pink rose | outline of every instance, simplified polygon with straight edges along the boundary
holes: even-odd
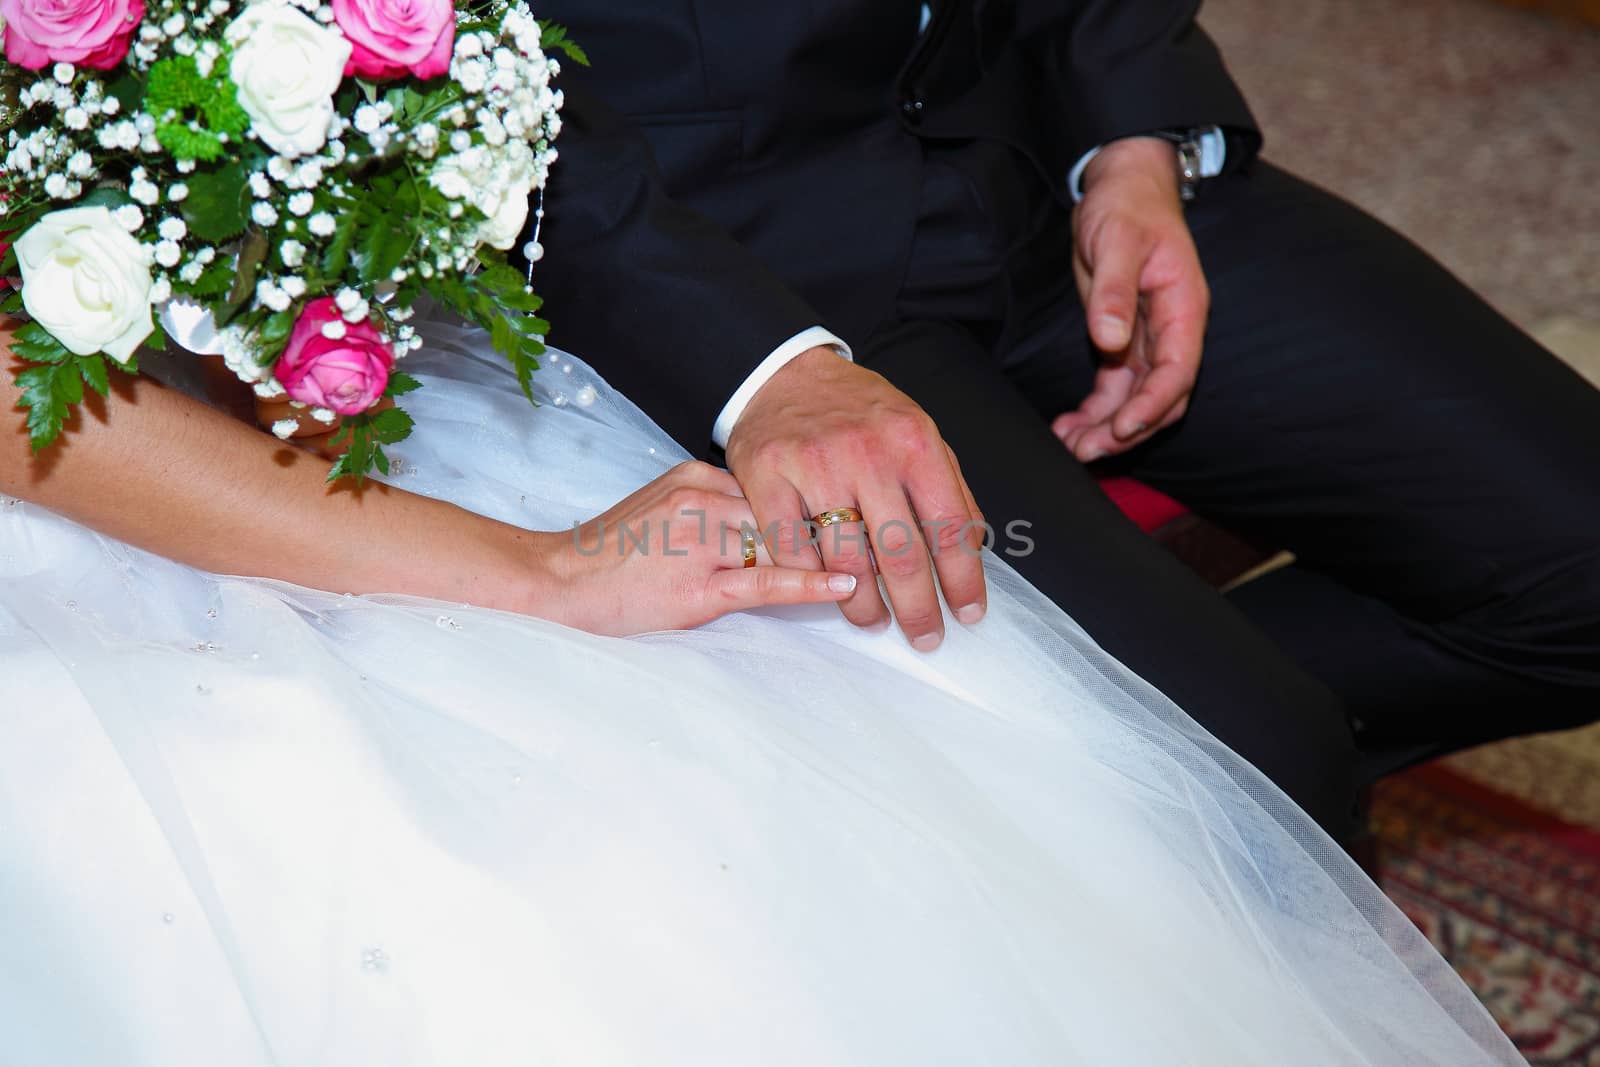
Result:
[[[292,400],[332,410],[341,415],[357,415],[367,410],[382,396],[395,361],[392,344],[367,320],[353,324],[345,322],[333,298],[321,298],[306,305],[291,332],[284,351],[274,369],[274,375]],[[329,337],[323,327],[332,325],[332,332],[340,336]]]
[[[127,54],[130,38],[145,15],[144,0],[0,0],[0,16],[5,22],[5,52],[7,61],[34,71],[54,63],[63,62],[105,71],[118,65]]]
[[[455,4],[446,0],[331,0],[335,21],[353,48],[344,73],[380,81],[410,74],[425,80],[448,72],[454,44]]]

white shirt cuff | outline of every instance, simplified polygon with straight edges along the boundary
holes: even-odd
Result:
[[[1216,177],[1222,173],[1226,159],[1227,143],[1226,136],[1219,127],[1211,126],[1202,129],[1196,139],[1200,152],[1200,178]],[[1068,187],[1075,203],[1082,200],[1082,177],[1087,167],[1104,146],[1098,146],[1085,153],[1069,172]]]
[[[821,346],[830,346],[843,358],[853,361],[853,353],[847,344],[822,326],[813,326],[792,337],[777,348],[758,365],[728,400],[715,421],[712,433],[712,442],[725,449],[733,430],[744,411],[756,394],[775,374],[796,357],[813,348]]]

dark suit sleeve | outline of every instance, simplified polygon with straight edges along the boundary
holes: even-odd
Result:
[[[713,422],[730,395],[769,353],[798,332],[822,322],[821,317],[755,257],[711,220],[673,201],[665,192],[657,165],[643,135],[587,91],[570,69],[562,74],[563,126],[546,196],[546,217],[541,239],[546,254],[535,270],[534,286],[545,298],[544,316],[552,323],[549,343],[573,352],[595,366],[694,455],[707,454]]]
[[[1082,0],[1076,4],[1055,0],[1019,0],[1020,37],[1028,44],[1033,66],[1051,82],[1067,140],[1066,158],[1075,160],[1093,148],[1119,138],[1154,131],[1218,125],[1228,137],[1228,170],[1234,169],[1255,155],[1261,144],[1260,132],[1240,91],[1231,78],[1214,43],[1195,22],[1200,0]]]

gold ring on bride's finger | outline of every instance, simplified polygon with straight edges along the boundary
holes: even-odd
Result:
[[[747,528],[741,529],[743,568],[750,568],[755,567],[757,563],[757,539],[754,532]]]
[[[828,527],[838,523],[861,522],[863,518],[862,513],[854,507],[841,507],[828,510],[813,516],[813,521],[820,527]]]

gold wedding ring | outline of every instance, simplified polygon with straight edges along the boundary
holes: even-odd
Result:
[[[840,507],[825,511],[814,516],[812,521],[820,527],[828,527],[840,523],[861,522],[863,518],[862,513],[854,507]]]
[[[741,528],[743,567],[747,569],[757,566],[757,540],[754,532],[746,528]]]

